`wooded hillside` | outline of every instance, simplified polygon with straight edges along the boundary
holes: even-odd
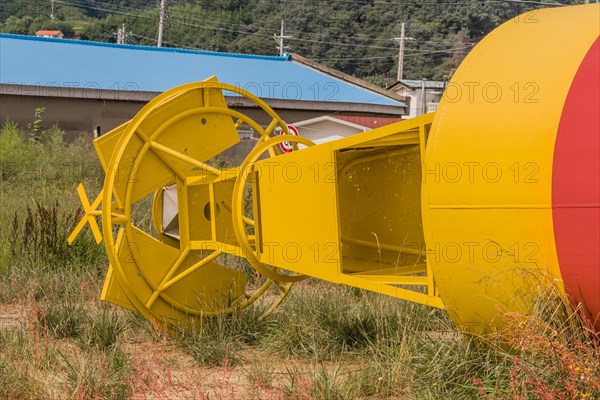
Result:
[[[293,37],[285,41],[288,50],[382,86],[395,82],[398,59],[398,44],[392,39],[399,37],[401,23],[406,22],[406,37],[404,77],[410,79],[430,79],[441,80],[452,74],[462,59],[477,42],[499,24],[516,16],[525,11],[541,7],[542,2],[528,1],[426,0],[422,1],[404,0],[389,1],[377,0],[197,0],[193,1],[169,0],[164,35],[164,46],[185,47],[218,51],[277,55],[278,51],[273,35],[279,33],[281,20],[285,20],[285,34]],[[60,28],[68,37],[116,43],[116,30],[124,23],[128,33],[127,44],[156,45],[159,9],[159,0],[54,0],[54,21],[50,20],[51,0],[4,0],[0,6],[0,31],[8,33],[33,34],[38,29]],[[553,4],[578,4],[584,0],[561,0]]]

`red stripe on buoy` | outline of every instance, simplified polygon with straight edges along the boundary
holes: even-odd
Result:
[[[585,56],[575,76],[566,99],[558,129],[554,153],[552,195],[554,232],[559,265],[567,293],[577,304],[582,302],[595,324],[596,331],[600,331],[600,38],[598,38]]]

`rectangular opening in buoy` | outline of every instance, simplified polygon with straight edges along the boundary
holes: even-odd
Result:
[[[342,249],[341,272],[347,274],[367,274],[402,275],[426,272],[425,250],[421,212],[421,154],[419,142],[410,144],[343,149],[336,152],[336,162],[338,174],[338,184],[339,224]]]

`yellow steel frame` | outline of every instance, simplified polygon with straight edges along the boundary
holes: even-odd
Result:
[[[70,244],[88,222],[98,243],[102,240],[95,218],[101,215],[106,249],[110,259],[111,265],[102,298],[139,311],[148,318],[167,323],[186,319],[190,316],[207,316],[230,312],[253,303],[272,286],[273,280],[268,277],[256,290],[245,293],[228,305],[212,310],[201,306],[191,307],[167,292],[178,284],[178,290],[195,291],[194,282],[189,281],[192,275],[207,268],[220,256],[227,253],[240,256],[242,249],[237,244],[225,243],[217,241],[215,186],[222,182],[235,180],[237,171],[220,170],[201,160],[189,156],[179,149],[168,147],[160,142],[161,135],[186,118],[199,115],[221,119],[225,116],[237,119],[234,128],[244,122],[261,135],[259,143],[263,143],[277,127],[287,133],[287,126],[268,105],[257,97],[234,86],[220,83],[213,79],[202,82],[189,84],[174,89],[159,96],[146,105],[135,118],[97,141],[96,146],[106,173],[104,189],[90,206],[82,185],[78,189],[85,214],[69,238]],[[160,234],[162,241],[168,243],[179,255],[169,264],[161,278],[154,282],[145,276],[153,266],[140,264],[132,250],[129,256],[140,270],[141,282],[127,272],[128,267],[122,257],[129,247],[136,247],[136,237],[145,235],[132,223],[132,207],[139,195],[134,195],[134,187],[145,158],[150,154],[157,156],[165,165],[169,165],[169,157],[185,162],[201,173],[186,174],[173,167],[173,181],[178,185],[180,237],[178,241]],[[191,213],[186,190],[195,186],[207,186],[209,191],[211,236],[209,240],[194,240],[190,235],[188,223]],[[244,114],[228,108],[224,102],[208,102],[210,96],[221,96],[224,90],[244,96],[257,104],[272,120],[265,129]],[[161,124],[150,132],[146,132],[142,126],[144,121],[156,114],[158,109],[193,91],[202,92],[204,106],[172,109]],[[271,277],[277,278],[276,287],[279,295],[267,312],[274,308],[289,292],[291,285],[284,282],[302,280],[304,276],[289,276],[264,266]],[[135,136],[140,139],[142,144],[127,169],[125,191],[119,191],[117,185],[122,177],[118,176],[121,168],[128,160],[124,158],[127,146]],[[172,310],[169,314],[156,307],[158,299],[167,303]],[[184,265],[194,252],[206,255],[190,265]],[[162,204],[156,195],[152,212],[157,213]],[[250,227],[254,222],[244,215],[241,220]],[[224,201],[220,204],[225,209],[232,210],[231,203]],[[270,156],[275,156],[279,153],[271,147],[267,150]],[[117,227],[118,235],[115,240],[112,227]],[[146,286],[150,288],[150,295],[143,295]],[[154,262],[164,263],[159,254]],[[99,210],[101,203],[112,205]],[[149,242],[148,246],[158,246],[159,242]],[[220,279],[219,272],[213,278]],[[252,240],[246,238],[247,245]]]
[[[275,283],[277,305],[289,291],[292,283],[310,276],[448,310],[455,324],[478,332],[495,327],[499,310],[529,312],[545,288],[557,286],[565,297],[553,228],[553,156],[561,115],[574,77],[598,34],[597,4],[536,11],[535,24],[508,22],[478,44],[457,70],[450,84],[464,91],[453,100],[442,101],[436,115],[429,114],[317,146],[305,138],[290,136],[286,123],[261,99],[237,87],[219,82],[214,78],[173,88],[150,101],[133,119],[93,142],[107,176],[101,193],[90,203],[82,185],[77,188],[84,214],[68,240],[70,244],[88,223],[97,243],[103,240],[111,264],[101,298],[142,313],[163,324],[183,324],[191,318],[230,312],[257,301]],[[528,165],[536,166],[535,186],[517,179],[463,181],[426,179],[431,168],[459,164],[510,168]],[[220,170],[208,161],[240,141],[236,130],[242,124],[248,124],[260,138],[240,168]],[[464,244],[497,244],[496,261],[490,261],[487,253],[477,254],[467,261],[440,258],[435,246],[457,242]],[[268,116],[266,128],[242,113],[227,108],[223,91],[245,96]],[[132,209],[152,193],[155,237],[135,226]],[[218,262],[226,256],[244,257],[263,278],[254,291],[247,288],[248,275]],[[165,187],[176,190],[176,204],[170,197],[169,219],[177,207],[177,226],[172,218],[166,233],[163,221]],[[536,258],[525,262],[517,251],[534,246]],[[282,155],[276,145],[285,141],[294,144],[294,151]],[[519,87],[536,89],[521,99]],[[553,50],[557,47],[569,49],[567,58]],[[246,215],[248,199],[252,201],[253,215]],[[96,218],[102,217],[102,237]],[[286,135],[276,136],[277,126]]]
[[[306,251],[312,241],[323,243],[336,243],[338,250],[350,243],[371,248],[409,254],[422,258],[418,264],[401,267],[383,267],[359,273],[344,273],[341,251],[336,251],[331,264],[318,260],[313,260],[311,255],[291,263],[279,254],[247,254],[269,265],[274,265],[283,269],[329,281],[349,285],[435,307],[442,308],[443,304],[436,291],[435,282],[431,274],[429,264],[425,259],[426,251],[418,251],[410,247],[362,240],[343,236],[340,232],[339,222],[340,212],[338,203],[343,200],[336,191],[335,182],[328,184],[313,182],[314,175],[310,173],[293,182],[286,182],[286,178],[276,174],[266,174],[258,179],[259,194],[253,195],[260,211],[260,220],[254,222],[260,225],[262,242],[277,242],[281,248],[291,243]],[[406,153],[402,148],[410,145],[419,147],[418,155],[422,155],[434,114],[423,116],[332,142],[304,149],[278,158],[276,168],[283,170],[289,169],[296,165],[302,166],[304,172],[314,166],[331,165],[339,174],[360,164]],[[245,164],[267,169],[268,160],[256,161],[259,154],[264,152],[266,148],[282,141],[292,141],[292,138],[272,138],[256,148],[247,158]],[[383,152],[375,156],[363,156],[359,162],[352,162],[343,165],[335,160],[336,153],[349,151],[378,149]],[[242,209],[241,190],[234,194],[234,215],[239,215]],[[248,176],[250,169],[243,166],[237,188],[241,188]],[[243,223],[238,217],[236,226],[237,232],[241,237],[244,230]],[[377,180],[377,174],[369,174],[371,180]],[[298,143],[305,144],[302,138],[295,138]],[[287,216],[287,224],[278,223]],[[365,214],[373,211],[365,208]],[[385,170],[377,173],[385,175]],[[374,190],[371,195],[378,196]]]
[[[317,147],[306,138],[289,135],[286,125],[269,106],[257,97],[234,86],[210,80],[188,84],[163,93],[149,103],[130,121],[95,142],[106,176],[103,190],[91,205],[82,186],[77,189],[86,213],[70,237],[71,243],[88,222],[98,242],[102,239],[95,218],[101,216],[105,245],[111,266],[101,298],[139,311],[148,318],[164,323],[183,323],[189,318],[229,313],[253,303],[274,284],[279,294],[269,311],[282,301],[289,291],[292,283],[312,276],[338,283],[342,283],[436,307],[444,307],[435,293],[435,286],[423,253],[399,244],[377,243],[350,237],[342,237],[338,215],[339,194],[335,186],[299,180],[294,187],[276,177],[259,176],[260,169],[274,162],[285,169],[295,164],[305,168],[316,163],[322,167],[331,164],[335,175],[361,169],[363,165],[390,158],[396,159],[407,152],[397,147],[416,145],[423,151],[431,116],[426,116]],[[214,148],[226,149],[217,141],[234,140],[231,131],[244,122],[260,135],[256,145],[239,168],[221,170],[207,163],[207,158],[194,157],[178,142],[169,145],[171,136],[185,141],[186,131],[200,116],[205,124],[216,124]],[[305,244],[311,239],[320,246],[326,238],[338,247],[327,259],[311,261],[306,257],[294,265],[272,256],[264,249],[274,236],[283,242]],[[344,271],[342,249],[348,247],[406,254],[421,260],[413,265],[391,267],[380,265],[375,271],[376,262],[357,259],[353,262],[367,266],[365,271]],[[234,92],[246,97],[258,105],[272,120],[265,128],[240,112],[228,108],[222,97],[222,91]],[[177,189],[178,240],[162,233],[162,186],[174,185]],[[245,291],[246,277],[214,263],[226,254],[244,257],[265,280],[255,291]],[[149,193],[155,193],[152,208],[159,241],[134,226],[132,213],[133,205]],[[201,190],[207,200],[207,238],[190,229],[200,215],[198,197],[190,197],[190,191]],[[221,208],[226,211],[236,238],[224,241],[219,239],[219,217]],[[337,165],[336,157],[343,152],[356,152],[362,156],[344,165]],[[252,200],[255,214],[252,218],[245,214],[247,187],[252,180]],[[277,143],[292,142],[296,151],[282,155],[277,149]],[[289,224],[273,224],[273,219],[283,215],[288,218]],[[320,198],[327,207],[312,207],[312,200]],[[373,149],[381,149],[382,154],[361,155]],[[287,135],[273,137],[277,126]],[[194,293],[200,293],[198,303],[193,302]],[[101,203],[110,205],[99,210]],[[260,159],[266,152],[270,158]]]

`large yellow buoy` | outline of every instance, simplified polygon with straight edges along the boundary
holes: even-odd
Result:
[[[423,196],[424,229],[428,248],[439,249],[440,255],[428,259],[443,301],[455,321],[461,325],[478,327],[489,323],[499,311],[529,311],[533,303],[550,285],[564,291],[577,303],[582,302],[596,322],[600,311],[600,259],[599,254],[600,152],[600,4],[533,11],[507,22],[492,32],[473,49],[453,76],[434,119],[426,151]]]

